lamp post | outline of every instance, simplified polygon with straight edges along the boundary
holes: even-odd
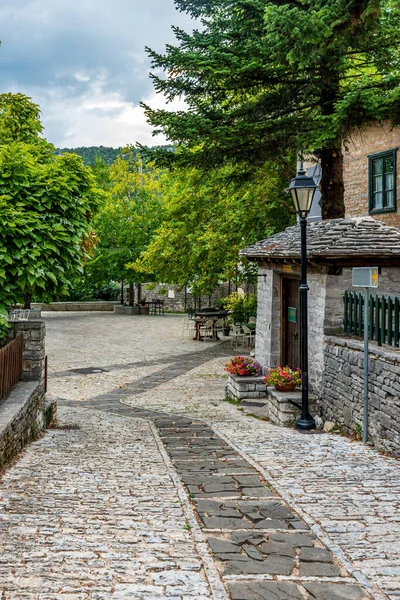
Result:
[[[308,176],[303,167],[303,159],[301,154],[300,159],[300,167],[296,176],[290,181],[289,189],[299,218],[301,235],[301,274],[300,295],[300,367],[302,375],[302,381],[301,390],[302,394],[301,411],[301,418],[296,421],[296,428],[303,431],[308,431],[314,428],[315,424],[309,413],[308,369],[308,292],[309,288],[307,284],[307,216],[310,211],[315,192],[317,186],[312,177]]]

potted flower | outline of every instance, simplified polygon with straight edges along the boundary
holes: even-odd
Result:
[[[261,365],[256,360],[251,357],[247,356],[236,356],[230,360],[229,363],[225,364],[225,371],[228,371],[231,375],[242,376],[260,376],[262,373]]]
[[[268,369],[268,375],[264,379],[266,386],[273,385],[279,391],[293,391],[301,382],[301,372],[300,368],[293,370],[287,366],[283,367],[279,366],[277,367]]]

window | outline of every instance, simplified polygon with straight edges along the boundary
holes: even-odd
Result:
[[[396,149],[391,151],[374,155],[369,158],[369,209],[370,213],[390,212],[396,211]]]

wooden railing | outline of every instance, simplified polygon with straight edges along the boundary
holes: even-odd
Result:
[[[22,374],[24,340],[22,335],[19,335],[18,337],[4,347],[0,349],[0,398],[4,397],[21,378]]]
[[[394,298],[371,294],[369,299],[368,314],[368,336],[370,340],[375,340],[380,346],[384,343],[392,346],[399,347],[400,300],[399,296]],[[344,295],[344,332],[350,334],[362,337],[364,334],[364,297],[362,293],[346,291]]]

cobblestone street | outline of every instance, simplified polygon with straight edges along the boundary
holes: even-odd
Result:
[[[58,425],[28,447],[2,477],[0,484],[0,600],[101,600],[127,598],[138,600],[400,600],[400,461],[341,436],[323,433],[304,434],[257,419],[223,400],[226,377],[222,366],[236,351],[227,343],[200,343],[182,336],[182,317],[171,316],[133,317],[102,313],[45,313],[49,362],[49,392],[58,397]]]

